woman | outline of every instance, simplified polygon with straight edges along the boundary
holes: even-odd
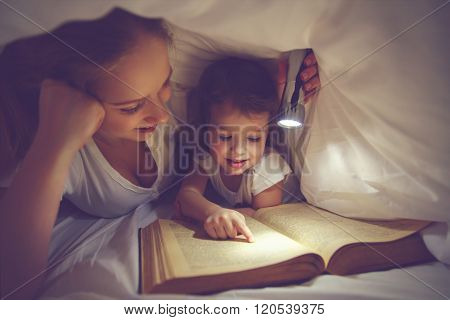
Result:
[[[154,156],[157,145],[152,145],[150,135],[161,135],[161,124],[168,123],[169,115],[163,104],[170,98],[169,82],[171,71],[167,50],[170,38],[162,20],[139,18],[120,10],[115,10],[97,21],[69,23],[55,30],[52,35],[45,35],[15,42],[6,47],[0,59],[1,89],[1,132],[2,176],[17,167],[17,173],[1,201],[2,220],[0,232],[2,236],[2,297],[41,272],[46,266],[49,242],[62,194],[87,213],[103,217],[115,217],[129,212],[141,203],[155,199],[168,182],[163,173],[164,158]],[[38,286],[38,279],[17,290],[13,296],[31,296]]]

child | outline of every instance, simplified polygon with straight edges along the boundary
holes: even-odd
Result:
[[[177,198],[177,206],[181,214],[204,222],[204,227],[209,236],[216,239],[234,238],[241,232],[250,243],[254,240],[251,232],[246,225],[244,216],[241,212],[252,213],[247,209],[226,209],[206,199],[203,195],[208,181],[232,206],[241,205],[250,206],[254,209],[279,205],[282,199],[282,188],[285,177],[292,172],[288,165],[275,150],[266,147],[270,124],[276,115],[279,105],[276,86],[270,74],[261,66],[255,62],[236,58],[228,58],[214,63],[206,68],[199,81],[198,85],[191,94],[189,110],[197,115],[196,125],[204,142],[198,141],[206,152],[200,155],[193,173],[184,180]]]
[[[16,41],[6,46],[0,57],[0,169],[1,187],[9,187],[0,198],[1,220],[0,224],[1,297],[33,297],[46,268],[49,243],[62,195],[81,209],[94,216],[110,218],[126,214],[141,204],[157,198],[169,181],[163,172],[168,158],[165,145],[157,144],[163,133],[161,126],[170,119],[164,104],[170,97],[169,81],[171,73],[168,55],[169,33],[160,19],[144,19],[117,9],[97,20],[68,23],[47,34]]]

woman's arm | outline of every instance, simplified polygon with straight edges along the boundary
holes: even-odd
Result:
[[[61,197],[70,166],[75,154],[93,134],[99,128],[104,116],[104,110],[98,102],[79,91],[59,82],[51,80],[45,80],[42,85],[40,98],[39,125],[35,138],[16,175],[11,185],[0,200],[0,242],[1,298],[30,298],[34,296],[38,288],[47,264],[48,248]]]
[[[50,241],[51,233],[56,217],[65,182],[74,153],[60,148],[51,147],[44,141],[36,140],[31,147],[11,185],[0,200],[1,216],[0,232],[1,236],[1,269],[2,273],[1,286],[2,298],[17,298],[32,297],[36,291],[42,278],[38,276],[44,272],[47,264],[48,246]]]
[[[7,190],[7,188],[0,187],[0,200],[6,192]]]

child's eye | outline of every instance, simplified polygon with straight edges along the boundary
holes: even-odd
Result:
[[[247,139],[251,142],[259,142],[261,139],[261,137],[247,137]]]
[[[121,112],[127,114],[132,114],[136,112],[144,105],[146,101],[144,100],[142,100],[136,105],[132,107],[120,109]]]
[[[219,139],[222,141],[229,141],[231,139],[231,135],[219,135]]]

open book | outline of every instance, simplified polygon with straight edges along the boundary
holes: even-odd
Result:
[[[342,275],[387,269],[434,260],[417,232],[430,222],[410,220],[380,221],[367,221],[345,218],[303,203],[295,203],[260,209],[254,217],[246,217],[247,224],[255,237],[255,243],[249,243],[243,238],[220,240],[211,239],[203,229],[202,225],[190,222],[161,219],[140,230],[140,249],[141,293],[207,293],[237,288],[298,283],[326,272],[333,274]]]

